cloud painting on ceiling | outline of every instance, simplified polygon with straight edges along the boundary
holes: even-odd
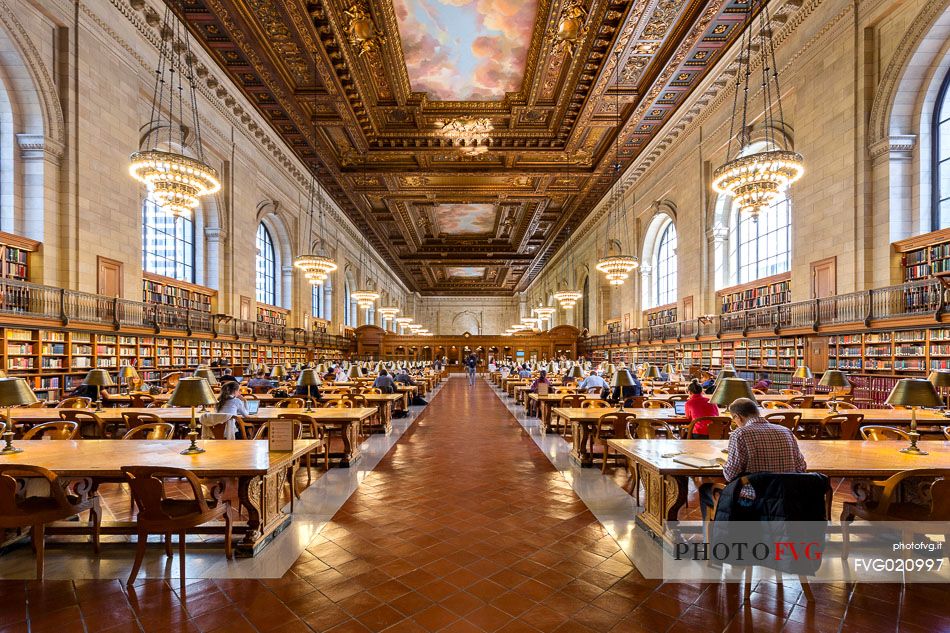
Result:
[[[447,277],[462,278],[480,278],[484,276],[485,272],[485,267],[469,266],[467,267],[446,267],[446,273]]]
[[[539,0],[394,0],[404,55],[412,90],[428,93],[430,98],[440,100],[501,100],[506,92],[517,91],[521,86]]]
[[[436,205],[433,211],[440,234],[453,235],[475,235],[491,233],[494,229],[496,213],[494,204],[477,203],[473,204],[456,203],[454,204],[442,204]]]

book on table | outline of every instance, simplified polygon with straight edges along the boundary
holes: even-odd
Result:
[[[673,461],[685,465],[696,468],[719,468],[722,464],[721,459],[713,459],[696,455],[684,454],[673,457]]]

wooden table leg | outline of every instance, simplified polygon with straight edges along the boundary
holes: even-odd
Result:
[[[347,422],[342,425],[341,433],[343,444],[343,455],[340,462],[341,467],[348,467],[359,459],[361,455],[358,433],[358,423]]]
[[[593,457],[589,447],[592,439],[590,426],[583,422],[574,421],[572,425],[572,443],[571,458],[582,467],[593,467]]]
[[[277,534],[289,524],[291,517],[282,511],[284,486],[287,481],[289,469],[280,469],[277,471],[263,476],[243,477],[238,478],[238,497],[248,516],[246,531],[242,540],[235,545],[235,554],[240,557],[253,557]],[[292,488],[291,495],[295,493]]]
[[[667,521],[676,521],[679,510],[686,502],[687,494],[688,478],[668,475],[661,475],[655,467],[645,462],[638,462],[640,478],[644,490],[643,509],[636,517],[637,523],[665,541],[670,542],[670,535],[667,529]]]

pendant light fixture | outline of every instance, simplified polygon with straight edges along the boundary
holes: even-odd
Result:
[[[363,309],[368,310],[374,307],[376,301],[380,298],[380,294],[368,286],[351,293],[352,298],[357,301],[358,307]],[[368,155],[364,153],[362,161],[362,186],[366,187],[366,168],[368,159]],[[364,271],[364,253],[369,252],[369,245],[367,242],[360,252],[360,270]],[[370,259],[365,259],[365,268],[369,267]]]
[[[413,319],[409,317],[398,317],[394,319],[394,321],[399,329],[400,327],[400,333],[403,333],[413,321]]]
[[[616,75],[615,96],[616,133],[615,142],[615,159],[614,168],[616,177],[611,195],[611,206],[608,212],[607,225],[608,232],[611,225],[611,213],[618,224],[622,221],[624,225],[622,235],[626,235],[625,225],[626,221],[626,211],[621,184],[622,166],[620,159],[620,141],[622,133],[622,125],[620,107],[620,54],[619,50],[616,54],[615,71]],[[606,255],[598,261],[595,268],[606,275],[610,285],[622,285],[632,271],[639,267],[639,261],[637,257],[623,254],[622,242],[617,239],[607,239]]]
[[[570,228],[568,228],[568,237],[565,245],[567,249],[568,265],[570,277],[570,284],[567,289],[561,289],[553,294],[553,299],[558,302],[561,308],[565,310],[573,309],[578,301],[583,297],[582,292],[572,289],[576,287],[576,283],[573,259],[573,249],[570,248]]]
[[[216,170],[205,162],[197,107],[194,68],[194,56],[191,50],[189,32],[172,16],[170,7],[166,4],[161,32],[162,40],[159,46],[159,59],[156,71],[147,132],[140,150],[131,154],[129,172],[132,177],[146,185],[150,197],[162,210],[170,215],[188,217],[199,204],[199,198],[218,192],[221,187]],[[192,138],[195,158],[181,153]]]
[[[784,125],[784,116],[769,13],[767,0],[752,0],[748,7],[741,43],[727,156],[739,156],[716,169],[713,175],[712,187],[718,193],[732,196],[740,212],[749,213],[755,219],[761,211],[780,200],[789,186],[804,174],[804,164],[802,155],[794,151],[780,149],[775,140],[775,127]],[[759,26],[758,41],[761,54],[761,76],[760,80],[763,102],[762,126],[765,144],[763,151],[743,155],[742,150],[751,144],[751,128],[748,123],[749,95],[752,78],[752,23],[757,9]],[[740,90],[742,94],[741,108],[739,102]]]

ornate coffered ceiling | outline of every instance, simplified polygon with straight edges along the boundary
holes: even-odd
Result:
[[[614,177],[616,71],[619,60],[621,117],[620,148],[622,164],[635,159],[737,35],[748,0],[301,0],[168,0],[196,37],[307,165],[317,170],[328,191],[410,288],[426,294],[508,295],[524,288],[608,189]],[[436,98],[460,95],[492,100],[453,101]]]

